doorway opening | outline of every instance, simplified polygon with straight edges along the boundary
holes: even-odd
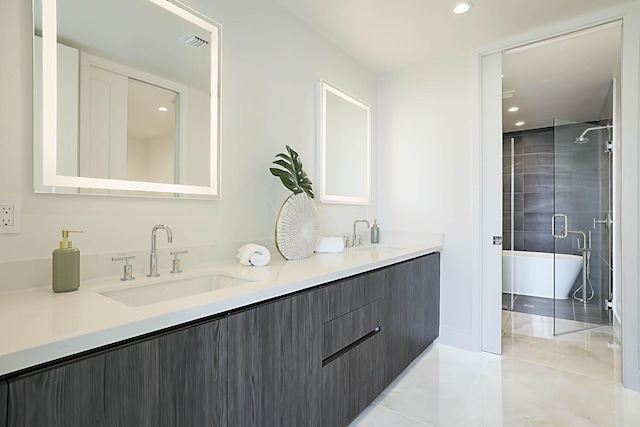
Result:
[[[503,78],[503,233],[502,294],[503,322],[509,311],[541,317],[540,321],[552,326],[553,336],[612,324],[614,300],[619,295],[613,282],[613,236],[611,222],[614,207],[613,176],[616,165],[613,154],[617,134],[621,53],[621,25],[616,22],[502,52]]]

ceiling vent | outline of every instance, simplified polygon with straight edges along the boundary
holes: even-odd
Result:
[[[210,43],[206,40],[193,34],[189,34],[187,35],[181,39],[187,45],[196,48],[200,48],[209,44]]]

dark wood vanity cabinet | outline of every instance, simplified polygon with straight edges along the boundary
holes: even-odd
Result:
[[[229,389],[228,414],[229,426],[320,426],[321,338],[321,316],[319,294],[316,289],[264,304],[232,315],[228,317],[229,347]]]
[[[434,253],[427,256],[414,259],[389,267],[386,271],[386,282],[384,297],[385,313],[383,342],[385,366],[385,383],[390,383],[439,335],[440,269],[440,253]]]
[[[384,389],[382,361],[380,348],[383,318],[383,300],[386,270],[382,269],[331,284],[321,289],[323,307],[322,414],[322,426],[345,426],[359,413]]]
[[[4,381],[0,381],[0,427],[6,427],[7,419],[7,415],[8,393],[8,384]]]
[[[109,425],[120,426],[226,426],[227,386],[227,319],[222,319],[162,335],[157,338],[105,353],[105,416]]]
[[[226,320],[224,319],[165,333],[159,336],[62,364],[58,366],[13,379],[9,381],[8,427],[54,426],[66,427],[81,426],[164,426],[190,425],[226,426],[226,390],[227,386],[226,351]]]
[[[104,354],[69,363],[24,377],[9,381],[8,426],[13,427],[49,426],[62,427],[105,425],[104,400]]]
[[[439,284],[440,254],[428,255],[293,294],[93,353],[0,382],[0,427],[76,426],[346,426],[437,337],[439,323]]]
[[[323,329],[323,386],[322,403],[323,425],[333,427],[346,426],[382,392],[438,335],[439,321],[439,252],[336,283],[322,289],[326,308]]]

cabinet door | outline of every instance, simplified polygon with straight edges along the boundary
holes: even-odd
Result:
[[[226,318],[183,329],[106,353],[105,369],[105,409],[110,426],[169,426],[226,425]]]
[[[105,356],[105,413],[110,425],[119,426],[160,426],[159,401],[159,358],[158,339],[152,339],[108,352]]]
[[[13,427],[83,427],[95,425],[105,425],[104,410],[104,355],[99,355],[82,360],[68,363],[61,366],[13,380],[9,381],[9,413],[8,426]]]
[[[424,301],[425,305],[420,307],[418,314],[421,318],[415,334],[417,338],[414,351],[416,357],[426,349],[439,335],[440,282],[440,253],[434,253],[424,257],[418,263],[420,271],[419,276],[425,278],[425,285],[420,285],[415,288],[415,300]]]
[[[385,307],[383,319],[385,327],[385,379],[388,384],[399,375],[438,335],[439,319],[439,252],[389,267],[387,274],[388,285],[385,290]]]
[[[318,291],[311,291],[259,306],[228,317],[229,345],[229,371],[228,426],[320,426],[321,356],[321,314]]]
[[[0,380],[0,427],[6,427],[7,423],[7,412],[8,390],[8,386],[6,382]]]
[[[160,370],[160,393],[161,425],[170,426],[227,426],[227,320],[223,319],[197,326],[171,334],[165,335],[159,338]]]
[[[9,386],[9,427],[58,426],[63,427],[86,426],[226,426],[226,318],[174,331],[76,361],[10,381]]]

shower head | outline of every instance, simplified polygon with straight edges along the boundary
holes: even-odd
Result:
[[[574,142],[575,143],[580,144],[584,144],[589,142],[589,138],[583,135],[581,135],[575,139]]]
[[[612,126],[608,124],[607,125],[588,128],[578,137],[574,140],[574,143],[580,144],[584,144],[589,142],[589,138],[585,136],[588,132],[595,130],[607,129],[610,133],[611,132]],[[611,140],[611,135],[609,135],[609,140]]]

